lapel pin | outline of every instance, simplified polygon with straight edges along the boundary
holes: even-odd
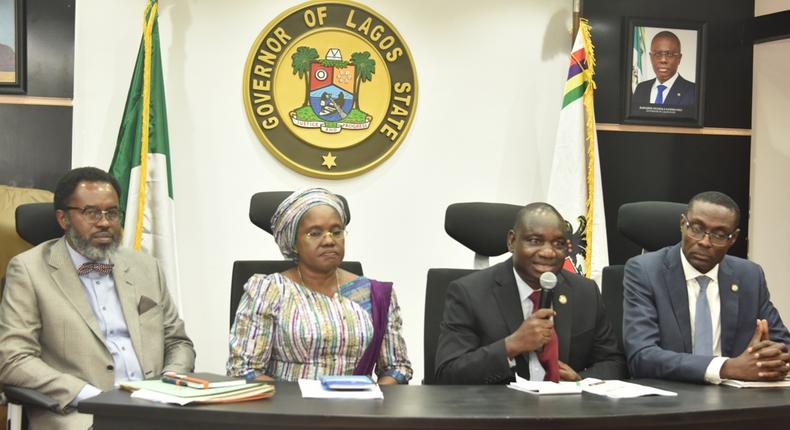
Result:
[[[566,304],[568,300],[566,296],[563,294],[561,294],[558,298],[558,302],[561,304]]]
[[[739,289],[738,285],[736,284],[732,284],[731,289],[732,292],[737,293]]]

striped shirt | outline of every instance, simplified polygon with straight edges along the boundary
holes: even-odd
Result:
[[[247,376],[252,372],[269,375],[278,380],[294,381],[300,378],[315,379],[323,375],[350,375],[373,338],[370,290],[370,280],[362,276],[341,286],[338,294],[330,297],[304,287],[279,273],[269,275],[254,274],[246,283],[230,335],[230,354],[227,364],[227,374],[234,376]],[[401,333],[402,322],[396,297],[393,290],[389,311],[389,321],[375,369],[376,376],[392,376],[400,382],[405,382],[412,377],[412,369]]]

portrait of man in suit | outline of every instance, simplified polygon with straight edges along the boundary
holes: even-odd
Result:
[[[457,280],[449,285],[436,353],[436,381],[441,384],[503,384],[514,380],[516,374],[530,380],[560,380],[573,381],[582,378],[619,379],[626,376],[625,361],[604,308],[599,289],[594,281],[562,269],[568,251],[569,233],[563,218],[553,206],[540,202],[527,205],[519,211],[512,229],[507,233],[507,244],[512,257],[500,263]],[[539,279],[546,272],[555,273],[557,280],[550,309],[539,309],[541,287]]]
[[[665,30],[659,32],[653,37],[648,54],[655,77],[641,82],[637,86],[632,97],[632,104],[641,105],[649,104],[671,106],[688,106],[696,103],[696,85],[682,76],[677,70],[683,58],[680,38],[672,31]]]

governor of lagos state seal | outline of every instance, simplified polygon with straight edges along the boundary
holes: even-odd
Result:
[[[323,178],[343,178],[357,175],[376,167],[394,153],[407,134],[415,114],[417,99],[417,80],[412,56],[403,38],[388,20],[369,8],[346,0],[306,2],[282,13],[261,31],[250,50],[244,70],[243,95],[248,118],[259,139],[279,160],[300,173]]]

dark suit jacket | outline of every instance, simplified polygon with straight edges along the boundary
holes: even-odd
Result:
[[[671,88],[664,93],[665,99],[663,105],[674,106],[688,106],[696,103],[696,91],[695,84],[685,79],[679,74]],[[650,104],[650,93],[656,78],[638,83],[631,100],[632,106],[646,105]]]
[[[680,256],[680,244],[632,258],[626,262],[624,280],[624,346],[632,376],[639,378],[660,378],[699,382],[704,382],[705,371],[713,357],[692,354],[690,319],[687,287]],[[777,311],[771,303],[763,271],[760,266],[750,261],[727,255],[719,265],[718,281],[721,307],[721,356],[733,357],[743,353],[754,334],[756,319],[767,319],[772,340],[790,344],[790,336]]]
[[[436,356],[436,378],[438,383],[451,384],[482,384],[505,383],[514,379],[514,371],[508,363],[504,339],[516,330],[524,320],[514,273],[512,259],[451,282],[448,289]],[[562,270],[558,277],[558,284],[554,290],[553,306],[557,313],[554,321],[559,340],[559,359],[569,365],[583,377],[595,377],[605,379],[618,379],[626,376],[625,361],[610,324],[605,315],[601,297],[596,282]],[[559,301],[559,295],[564,295],[568,300],[563,305]]]

